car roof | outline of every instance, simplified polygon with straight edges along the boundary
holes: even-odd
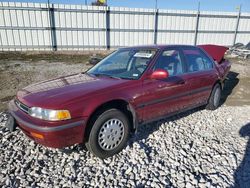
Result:
[[[164,44],[161,44],[157,45],[142,45],[134,46],[122,47],[118,49],[131,49],[136,48],[134,49],[139,48],[152,48],[163,49],[167,47],[196,47],[198,46],[190,45],[182,45],[174,44],[168,45]]]

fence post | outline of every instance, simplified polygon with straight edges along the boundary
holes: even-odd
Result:
[[[158,10],[156,7],[155,12],[154,17],[155,15],[154,24],[154,44],[157,44],[157,37],[158,23]]]
[[[239,23],[241,14],[241,5],[240,5],[238,14],[236,24],[234,35],[233,42],[233,46],[236,42],[236,41],[238,30]]]
[[[194,41],[194,45],[198,44],[197,43],[198,32],[199,24],[200,12],[199,8],[197,11],[196,18],[196,25],[195,30]]]
[[[48,3],[48,7],[49,19],[50,26],[51,36],[51,44],[53,51],[57,51],[57,44],[56,33],[55,22],[54,7],[54,3],[53,5],[52,3],[50,8],[50,3]]]
[[[105,13],[106,15],[106,29],[105,27],[106,35],[106,49],[109,50],[110,48],[110,7],[107,6],[106,9]]]

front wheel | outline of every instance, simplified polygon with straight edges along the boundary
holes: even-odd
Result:
[[[91,152],[96,156],[100,158],[106,158],[111,156],[121,151],[125,146],[127,142],[129,135],[130,130],[128,118],[120,111],[116,109],[111,109],[104,112],[96,118],[93,125],[88,137],[88,139],[85,145],[86,145],[87,149]]]
[[[214,110],[218,108],[220,103],[221,96],[221,92],[222,92],[220,84],[216,84],[213,89],[211,93],[210,97],[208,101],[208,104],[206,105],[206,109],[210,110]]]

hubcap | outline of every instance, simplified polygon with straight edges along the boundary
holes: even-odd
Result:
[[[104,150],[111,150],[115,148],[120,144],[123,139],[124,135],[124,124],[118,119],[110,119],[104,123],[101,127],[98,136],[98,143],[100,147]]]
[[[220,101],[220,90],[221,89],[217,88],[214,95],[214,106],[218,106]]]

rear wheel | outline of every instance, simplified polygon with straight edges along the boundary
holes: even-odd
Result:
[[[88,139],[85,145],[86,145],[87,149],[95,155],[100,158],[106,158],[111,156],[121,151],[126,145],[129,135],[130,130],[128,118],[120,111],[116,109],[112,109],[105,111],[100,115],[97,117],[92,126],[92,128],[89,134]]]
[[[221,92],[222,92],[220,84],[216,84],[213,89],[211,93],[210,97],[208,101],[208,104],[206,105],[206,109],[213,110],[217,109],[219,107],[221,96]]]

